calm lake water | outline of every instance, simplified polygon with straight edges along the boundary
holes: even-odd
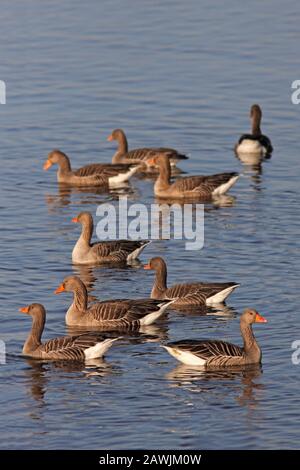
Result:
[[[291,104],[291,83],[299,77],[299,1],[251,2],[248,7],[235,0],[225,2],[195,1],[111,1],[13,1],[1,1],[1,45],[0,78],[7,84],[7,105],[0,105],[1,149],[0,202],[1,206],[0,339],[6,343],[8,361],[0,367],[1,381],[0,448],[134,449],[139,448],[214,449],[299,448],[300,389],[299,384],[300,365],[291,364],[292,342],[300,339],[299,300],[299,139],[300,107]],[[230,193],[236,198],[231,207],[206,207],[204,249],[186,252],[183,241],[155,241],[142,253],[142,263],[156,255],[164,256],[169,266],[169,283],[185,280],[238,281],[242,286],[231,296],[226,309],[192,314],[171,311],[166,319],[140,335],[127,337],[108,352],[105,362],[97,367],[32,363],[21,356],[22,346],[32,322],[18,313],[18,308],[34,301],[45,304],[48,314],[44,339],[68,333],[63,317],[72,297],[52,294],[65,275],[77,273],[90,285],[90,293],[102,299],[149,296],[154,275],[137,266],[124,269],[101,268],[79,269],[71,265],[71,251],[80,231],[70,220],[83,208],[95,214],[98,204],[115,200],[115,196],[76,191],[62,192],[57,188],[55,171],[43,172],[42,165],[50,149],[59,148],[71,156],[74,167],[94,161],[110,162],[116,146],[105,139],[117,126],[126,129],[130,147],[168,145],[190,154],[190,160],[180,166],[188,173],[208,174],[225,171],[240,171],[241,178]],[[246,306],[254,306],[270,323],[255,326],[255,333],[263,351],[263,369],[232,373],[204,373],[181,366],[159,346],[162,341],[188,338],[221,338],[240,344],[239,317]],[[275,149],[272,159],[264,163],[261,169],[242,165],[231,150],[239,135],[249,129],[249,107],[257,101],[263,107],[263,131],[271,137]],[[151,180],[134,179],[128,201],[150,204],[154,201]]]

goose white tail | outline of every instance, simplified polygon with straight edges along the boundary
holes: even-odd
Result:
[[[86,349],[84,352],[86,361],[87,360],[101,358],[107,351],[112,345],[113,343],[114,342],[122,338],[120,337],[116,337],[118,338],[108,338],[103,341],[96,344],[96,345]]]
[[[128,172],[124,173],[120,173],[116,176],[110,177],[109,180],[109,185],[112,186],[117,186],[123,183],[128,181],[132,175],[133,176],[136,173],[139,167],[139,165],[132,167]]]
[[[151,240],[149,241],[140,247],[135,250],[127,256],[127,261],[129,262],[138,258],[140,254],[144,249],[147,245],[151,243]]]
[[[159,305],[160,309],[147,315],[143,318],[140,321],[140,325],[143,326],[151,325],[153,323],[162,316],[167,308],[178,299],[174,299],[169,302],[160,304]]]
[[[232,291],[236,289],[240,284],[236,284],[236,285],[231,286],[206,299],[206,305],[209,306],[220,304],[224,302],[226,298],[230,295]]]
[[[205,366],[207,360],[203,359],[202,359],[195,355],[187,351],[182,351],[179,349],[163,345],[162,346],[163,348],[167,350],[169,354],[176,358],[179,361],[187,365],[194,366]]]
[[[246,139],[244,139],[238,146],[237,144],[236,151],[237,153],[241,153],[264,154],[265,150],[264,148],[258,140]]]
[[[234,176],[227,181],[227,182],[222,184],[215,189],[212,194],[214,195],[212,196],[219,196],[224,194],[227,193],[230,188],[235,184],[239,177],[239,175],[235,176]]]

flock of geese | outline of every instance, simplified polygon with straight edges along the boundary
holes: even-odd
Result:
[[[23,348],[23,355],[43,360],[84,361],[103,357],[106,352],[119,337],[109,337],[109,331],[138,331],[142,325],[151,325],[164,315],[169,306],[180,308],[191,306],[212,306],[224,303],[226,298],[240,285],[234,282],[194,283],[180,283],[167,287],[167,265],[161,257],[154,257],[143,268],[156,272],[150,298],[142,299],[116,299],[89,303],[87,288],[78,276],[67,276],[56,289],[55,294],[66,292],[72,293],[73,299],[65,317],[66,324],[73,327],[91,327],[92,331],[74,336],[58,337],[45,342],[41,340],[46,320],[46,312],[43,305],[35,303],[19,309],[32,317],[32,328]],[[171,180],[177,172],[177,164],[189,157],[171,148],[141,148],[129,151],[125,133],[120,129],[115,129],[107,140],[118,142],[118,148],[110,164],[93,163],[73,170],[68,156],[57,149],[50,152],[43,168],[47,170],[53,165],[58,165],[57,178],[58,183],[78,187],[97,187],[107,190],[127,182],[136,173],[149,173],[155,176],[154,193],[158,198],[204,201],[212,200],[226,193],[235,183],[240,175],[236,173],[223,173],[206,176],[184,176]],[[162,345],[169,353],[184,364],[206,368],[219,368],[261,363],[261,351],[252,331],[252,324],[268,321],[253,309],[246,309],[240,318],[240,328],[244,347],[218,340],[183,340]],[[73,249],[72,260],[74,264],[89,265],[97,264],[110,265],[130,262],[136,259],[151,241],[145,240],[123,240],[91,242],[93,231],[93,217],[89,211],[78,213],[71,221],[81,225],[81,234]],[[251,107],[250,116],[252,124],[252,133],[242,135],[235,147],[235,152],[240,159],[254,157],[260,160],[270,157],[273,149],[269,138],[262,134],[260,126],[262,115],[260,106],[255,104]]]

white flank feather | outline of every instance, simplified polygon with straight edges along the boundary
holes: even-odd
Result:
[[[114,342],[122,338],[120,337],[116,338],[110,338],[106,339],[103,341],[96,344],[96,345],[86,349],[84,352],[86,360],[94,359],[102,357],[112,345],[113,343]]]
[[[229,287],[206,299],[206,305],[209,306],[210,306],[223,303],[227,297],[231,294],[231,292],[239,286],[239,284],[235,284],[237,285],[231,286]]]
[[[202,359],[188,351],[182,351],[179,349],[162,345],[162,347],[166,349],[169,353],[171,355],[177,359],[179,361],[187,365],[196,366],[205,366],[207,360],[203,359]]]

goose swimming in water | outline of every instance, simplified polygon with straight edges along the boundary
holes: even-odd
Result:
[[[165,154],[173,168],[179,161],[188,159],[188,157],[184,154],[179,153],[177,150],[170,148],[141,148],[135,149],[128,151],[128,144],[126,136],[122,129],[115,129],[107,139],[109,141],[117,140],[118,144],[118,149],[112,159],[112,163],[143,163],[144,167],[143,169],[147,171],[152,171],[154,167],[150,165],[148,159],[159,155]]]
[[[159,257],[156,257],[151,259],[147,265],[143,265],[145,270],[155,270],[155,279],[151,294],[151,298],[158,299],[178,299],[173,303],[174,307],[179,306],[201,306],[205,305],[210,306],[222,304],[226,299],[240,284],[233,282],[226,282],[222,283],[218,282],[210,283],[197,282],[176,284],[170,287],[167,287],[167,266],[163,258]]]
[[[58,166],[57,179],[58,183],[61,183],[74,186],[94,186],[106,188],[116,187],[128,181],[130,177],[138,171],[138,165],[130,164],[125,165],[101,164],[96,163],[87,165],[76,170],[72,170],[69,157],[64,153],[58,150],[53,150],[49,154],[47,159],[43,166],[43,170],[48,170],[52,165],[57,164]]]
[[[91,243],[91,239],[93,231],[93,218],[90,212],[80,212],[78,216],[73,218],[72,222],[81,224],[82,228],[81,234],[72,251],[72,261],[76,264],[89,264],[93,263],[100,264],[108,264],[130,262],[136,259],[150,242],[147,240],[136,240],[138,241],[126,240],[100,241],[101,242]]]
[[[174,300],[135,299],[118,299],[96,302],[88,306],[88,295],[86,287],[80,279],[76,276],[68,276],[55,291],[56,295],[62,292],[73,292],[73,301],[66,314],[66,324],[70,326],[93,326],[108,330],[116,330],[126,329],[137,330],[142,326],[150,325],[160,318],[164,313],[168,306],[172,304]]]
[[[201,200],[210,200],[216,197],[224,195],[235,183],[240,176],[236,173],[226,173],[204,176],[189,176],[178,178],[174,183],[170,184],[171,172],[171,168],[169,160],[165,155],[160,155],[157,157],[151,158],[149,161],[150,165],[157,165],[159,169],[159,175],[154,185],[154,192],[157,197],[162,198],[189,198]]]
[[[235,150],[237,154],[258,154],[262,156],[268,156],[272,153],[273,149],[270,139],[266,136],[262,134],[260,124],[261,126],[262,112],[260,107],[257,103],[251,106],[250,117],[252,125],[252,134],[243,134],[236,145]]]
[[[70,361],[83,361],[102,357],[115,341],[122,338],[106,338],[98,334],[83,334],[75,336],[67,336],[55,338],[42,343],[41,339],[46,320],[46,312],[44,306],[35,302],[33,304],[20,308],[19,311],[32,317],[32,329],[23,347],[23,355],[37,359],[59,361],[57,360]]]
[[[262,353],[253,333],[252,326],[255,323],[265,323],[268,321],[263,317],[254,309],[246,309],[242,315],[240,321],[240,328],[243,341],[243,347],[238,346],[233,344],[218,340],[186,340],[169,343],[163,346],[167,351],[179,361],[190,366],[200,366],[207,369],[212,368],[220,368],[236,366],[242,366],[261,363]]]

